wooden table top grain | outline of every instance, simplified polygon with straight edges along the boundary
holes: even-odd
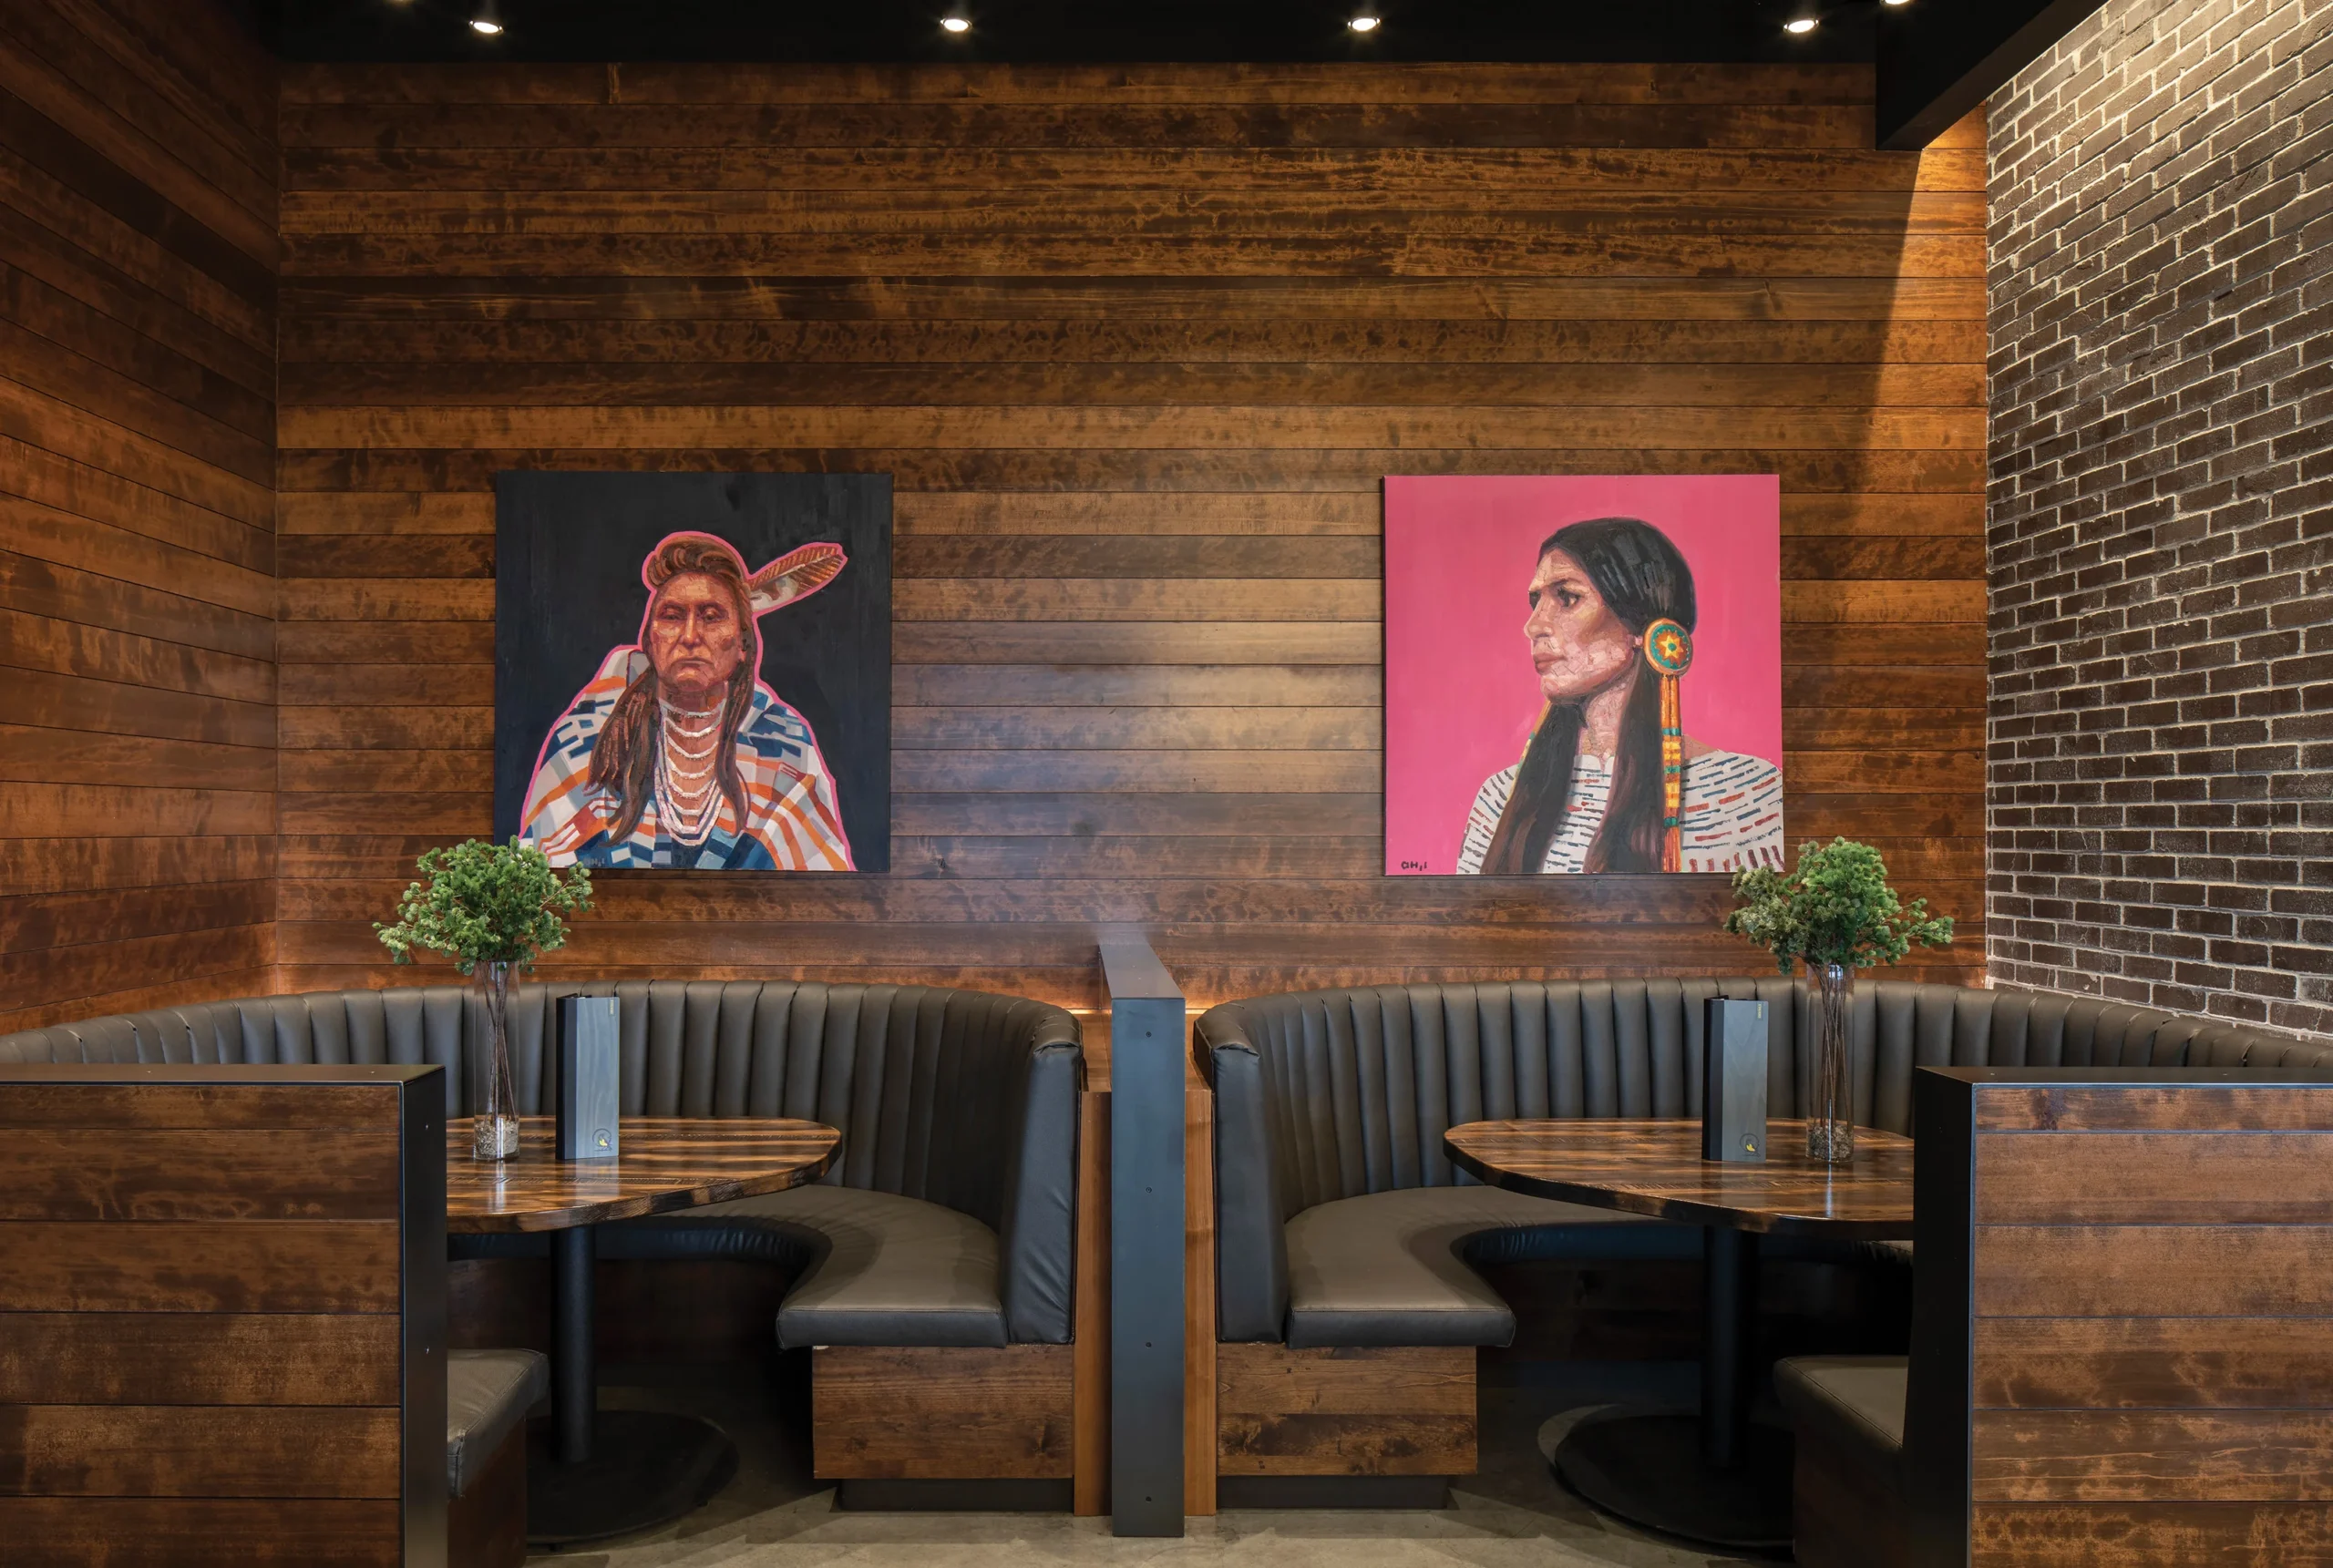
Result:
[[[554,1124],[550,1117],[522,1118],[519,1155],[509,1162],[484,1162],[471,1157],[471,1120],[449,1119],[447,1129],[447,1229],[458,1234],[540,1232],[679,1210],[791,1188],[813,1181],[830,1165],[840,1136],[835,1128],[802,1120],[624,1117],[620,1125],[618,1158],[612,1161],[563,1162],[553,1159]]]
[[[1703,1161],[1700,1121],[1615,1119],[1479,1122],[1451,1129],[1444,1141],[1454,1163],[1485,1183],[1521,1193],[1686,1223],[1764,1233],[1819,1234],[1845,1239],[1908,1239],[1913,1234],[1913,1140],[1858,1126],[1855,1159],[1846,1166],[1829,1166],[1807,1158],[1803,1121],[1776,1119],[1768,1123],[1768,1160],[1760,1163]]]

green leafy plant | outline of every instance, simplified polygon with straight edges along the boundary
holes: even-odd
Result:
[[[1782,973],[1789,974],[1793,959],[1803,959],[1811,970],[1832,963],[1859,968],[1901,959],[1914,945],[1938,946],[1951,941],[1954,922],[1948,917],[1929,917],[1925,898],[1905,907],[1888,883],[1882,856],[1869,845],[1835,837],[1829,845],[1803,845],[1797,866],[1786,873],[1762,866],[1736,872],[1732,883],[1738,905],[1724,919],[1723,929],[1753,941],[1773,954]]]
[[[416,948],[450,955],[466,976],[480,963],[529,965],[537,955],[565,945],[568,917],[591,907],[589,871],[579,866],[560,874],[540,849],[513,837],[507,845],[475,840],[424,852],[416,863],[423,880],[410,884],[401,899],[395,924],[375,924],[376,935],[398,964],[410,963]]]

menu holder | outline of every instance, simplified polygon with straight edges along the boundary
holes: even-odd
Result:
[[[558,1006],[557,1078],[555,1156],[560,1161],[613,1161],[619,1157],[620,1086],[620,1038],[617,998],[606,996],[571,996],[560,999]]]
[[[1763,1001],[1711,998],[1705,1004],[1702,1158],[1707,1161],[1736,1163],[1763,1162],[1766,1156],[1768,1102],[1768,1008]]]

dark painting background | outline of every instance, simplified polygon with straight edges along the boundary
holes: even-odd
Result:
[[[639,571],[647,553],[668,534],[687,529],[712,534],[735,545],[752,571],[796,547],[818,540],[839,544],[850,559],[836,580],[817,593],[761,618],[763,681],[809,722],[836,783],[843,821],[859,871],[889,869],[891,482],[889,475],[733,475],[511,471],[497,474],[495,834],[498,842],[515,835],[536,755],[548,731],[612,648],[635,641],[648,597]]]

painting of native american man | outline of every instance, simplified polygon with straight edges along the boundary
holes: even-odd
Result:
[[[535,745],[514,830],[557,865],[616,869],[845,872],[867,868],[855,851],[838,774],[813,717],[765,669],[765,642],[809,612],[812,601],[868,567],[832,538],[791,545],[766,558],[753,553],[789,530],[673,528],[625,567],[638,622],[591,645],[568,620],[612,620],[613,594],[574,591],[552,618],[567,631],[569,686],[537,679],[538,690],[573,693],[523,732]],[[786,678],[815,697],[838,676],[813,661]],[[849,709],[827,701],[821,723],[848,728]],[[819,651],[828,665],[850,653],[829,630]],[[513,641],[540,644],[522,615],[509,630]],[[604,573],[620,538],[591,553]],[[593,599],[607,608],[595,617],[586,612]]]

